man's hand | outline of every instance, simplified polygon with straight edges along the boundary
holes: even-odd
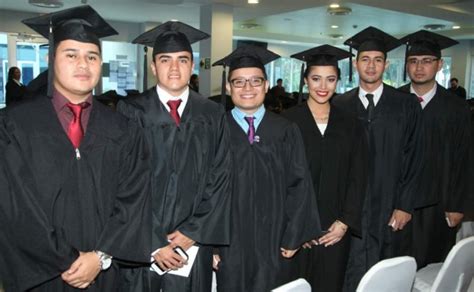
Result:
[[[322,244],[326,247],[333,245],[340,241],[341,239],[345,234],[348,228],[348,226],[337,219],[329,228],[328,230],[329,232],[323,236],[319,238],[318,243]]]
[[[80,252],[80,255],[67,271],[63,272],[61,276],[64,281],[70,285],[76,288],[84,289],[88,287],[94,280],[100,272],[100,259],[98,255],[94,252]]]
[[[295,254],[299,249],[291,250],[287,250],[283,248],[279,248],[281,249],[281,253],[283,257],[288,258],[290,258],[294,256]]]
[[[445,212],[445,214],[448,226],[451,227],[455,227],[462,222],[464,215],[463,213],[453,212]]]
[[[189,248],[195,244],[195,241],[189,238],[183,234],[179,231],[174,231],[174,232],[168,235],[167,237],[173,247],[179,246],[180,247],[186,252]]]
[[[393,212],[391,217],[388,223],[389,226],[391,226],[393,231],[395,231],[402,230],[409,221],[411,220],[412,216],[411,214],[401,210],[395,209]]]
[[[163,271],[172,270],[176,270],[179,268],[183,267],[183,266],[186,262],[186,260],[184,259],[172,249],[175,247],[171,244],[167,245],[167,246],[160,249],[159,252],[155,253],[153,256],[156,262]]]
[[[216,272],[218,270],[219,264],[221,261],[221,259],[219,255],[218,254],[214,254],[213,257],[213,268]]]

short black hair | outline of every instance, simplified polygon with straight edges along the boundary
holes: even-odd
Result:
[[[450,82],[455,81],[457,82],[455,83],[459,83],[458,79],[454,77],[450,79]]]

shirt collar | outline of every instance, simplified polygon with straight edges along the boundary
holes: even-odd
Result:
[[[253,116],[254,118],[254,126],[256,131],[263,118],[265,113],[265,108],[263,104],[257,109],[257,111],[251,115],[249,115],[240,110],[238,107],[234,107],[231,111],[231,112],[233,116],[236,120],[239,125],[245,130],[243,131],[247,131],[248,127],[248,123],[246,122],[245,117],[249,116]]]
[[[437,89],[437,83],[435,82],[432,88],[428,92],[423,95],[419,95],[414,89],[412,83],[410,86],[410,93],[412,93],[418,96],[423,98],[423,101],[421,102],[420,103],[423,109],[431,100],[432,100],[436,93]]]
[[[54,107],[57,113],[63,110],[70,101],[63,95],[58,91],[56,90],[53,91],[52,102]],[[90,110],[92,106],[92,94],[90,94],[85,101],[86,102],[87,102],[91,105],[86,109]]]
[[[374,96],[373,101],[374,99],[374,106],[376,106],[381,97],[381,96],[383,92],[383,82],[376,90],[372,92],[368,92],[363,89],[363,88],[359,86],[359,98],[365,107],[367,108],[368,104],[368,99],[364,96],[369,93],[373,94]]]
[[[187,103],[189,96],[189,87],[187,86],[183,92],[178,96],[174,96],[170,94],[165,90],[162,88],[157,84],[156,89],[159,99],[168,111],[170,111],[170,109],[167,103],[170,100],[174,100],[181,99],[182,101],[179,107],[178,108],[178,112],[180,116],[181,116]]]

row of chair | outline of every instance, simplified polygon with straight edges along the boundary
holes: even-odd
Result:
[[[472,282],[474,288],[474,236],[459,241],[451,250],[444,263],[437,263],[429,265],[421,269],[417,273],[415,258],[406,256],[388,259],[381,261],[372,267],[364,276],[358,285],[357,292],[463,292],[467,292]],[[311,292],[311,286],[303,279],[299,279],[272,290],[274,292]]]

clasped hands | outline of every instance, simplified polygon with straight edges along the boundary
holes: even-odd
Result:
[[[195,244],[195,241],[186,236],[179,231],[175,231],[167,236],[168,240],[170,243],[166,246],[162,248],[156,253],[152,256],[158,265],[163,271],[172,270],[176,270],[182,267],[187,264],[187,260],[183,258],[177,253],[173,249],[177,247],[181,247],[185,251]]]
[[[61,277],[66,283],[76,288],[84,289],[88,287],[94,280],[101,271],[100,266],[100,259],[98,254],[92,251],[90,252],[80,252],[79,256],[72,264],[69,269],[62,273]]]

